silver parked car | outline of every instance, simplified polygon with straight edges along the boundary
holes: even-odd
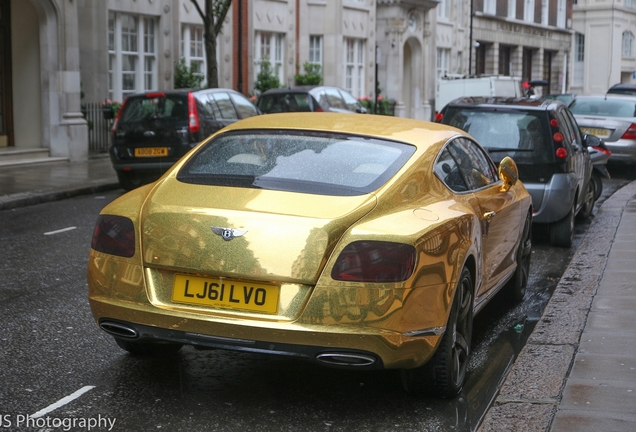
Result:
[[[595,135],[603,140],[608,149],[612,152],[609,162],[617,162],[636,163],[636,96],[612,94],[605,95],[579,95],[574,99],[569,107],[582,131]]]

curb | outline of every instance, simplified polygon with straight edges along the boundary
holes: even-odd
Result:
[[[494,403],[485,415],[477,432],[514,431],[549,431],[560,404],[565,386],[568,379],[593,300],[606,267],[608,258],[626,203],[636,195],[636,180],[617,191],[602,204],[582,241],[557,286],[540,319],[507,376]]]
[[[41,192],[37,193],[31,192],[0,197],[0,211],[38,204],[89,194],[107,191],[120,188],[119,183],[115,181],[91,186],[79,187],[65,189],[48,192]]]

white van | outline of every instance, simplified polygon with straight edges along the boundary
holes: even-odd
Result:
[[[437,80],[435,107],[436,111],[441,111],[445,105],[456,98],[468,96],[481,96],[485,97],[492,96],[515,97],[522,97],[524,93],[523,91],[521,79],[516,77],[504,76],[488,76],[488,77],[448,79],[444,78]]]

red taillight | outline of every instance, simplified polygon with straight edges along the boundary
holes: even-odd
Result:
[[[135,253],[135,235],[133,222],[126,217],[110,215],[100,215],[97,220],[92,239],[91,248],[97,251],[113,255],[131,258]]]
[[[555,142],[560,144],[561,143],[564,141],[564,137],[562,133],[560,132],[555,132],[553,135],[553,139]]]
[[[443,115],[442,113],[438,112],[435,115],[435,122],[439,122],[438,123],[442,121],[444,116]]]
[[[161,98],[165,97],[165,93],[149,93],[145,95],[148,99]]]
[[[321,108],[319,107],[315,109],[315,112],[323,112],[325,111]]]
[[[564,159],[568,156],[568,153],[566,149],[562,147],[556,149],[556,154],[557,158]]]
[[[199,119],[195,96],[191,92],[188,95],[188,123],[190,132],[194,133],[198,131],[200,126],[199,123]]]
[[[126,98],[119,108],[116,118],[111,129],[111,134],[115,134],[118,124],[120,118],[124,109],[127,100]]]
[[[635,140],[636,140],[636,124],[631,124],[630,126],[620,139]]]
[[[334,280],[358,282],[398,282],[407,280],[412,274],[415,266],[416,252],[413,246],[405,244],[379,241],[356,241],[346,246],[339,256],[333,268],[331,276]]]
[[[556,119],[552,118],[550,121],[550,125],[553,127],[558,127],[559,125],[558,121]]]

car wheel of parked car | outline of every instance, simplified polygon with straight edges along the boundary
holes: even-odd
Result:
[[[555,222],[550,225],[550,244],[554,246],[563,247],[571,247],[572,243],[575,219],[574,213],[574,209],[571,209],[569,213],[564,218],[559,221]]]
[[[131,172],[117,171],[117,175],[118,181],[121,187],[127,191],[130,191],[143,185],[146,183],[141,177]]]
[[[602,179],[600,175],[593,172],[591,178],[590,182],[594,185],[594,200],[597,201],[600,197],[603,191],[603,184]]]
[[[469,269],[463,268],[451,309],[445,333],[435,353],[429,362],[420,368],[402,370],[402,382],[405,389],[409,394],[418,395],[422,394],[429,390],[433,390],[437,396],[444,398],[454,397],[460,392],[464,382],[469,359],[473,325],[473,282]]]
[[[522,301],[525,295],[529,274],[532,244],[532,215],[528,212],[526,218],[520,243],[517,252],[517,267],[513,276],[506,286],[507,294],[513,303],[518,303]]]
[[[582,206],[577,216],[578,219],[583,220],[587,218],[592,214],[594,207],[595,199],[595,195],[594,186],[591,180],[590,180],[587,185],[586,191],[584,197],[584,201]]]
[[[122,338],[114,337],[115,340],[118,346],[133,355],[143,356],[172,354],[177,352],[182,348],[183,344],[171,343],[162,343],[142,342],[127,340]]]

